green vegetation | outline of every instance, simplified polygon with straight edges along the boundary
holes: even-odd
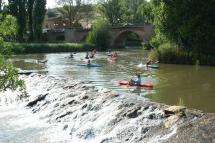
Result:
[[[9,63],[8,59],[11,55],[11,45],[7,43],[5,43],[4,39],[6,39],[10,37],[11,36],[15,35],[16,31],[16,22],[15,18],[9,15],[4,16],[0,15],[0,92],[3,91],[7,91],[5,90],[10,89],[14,90],[18,88],[23,86],[23,81],[18,78],[18,71]]]
[[[32,41],[40,41],[42,37],[42,27],[45,15],[46,9],[46,0],[8,0],[8,4],[7,9],[5,13],[13,16],[16,17],[17,21],[17,39],[19,42]]]
[[[34,33],[35,41],[40,41],[42,40],[42,36],[43,22],[45,17],[46,9],[45,11],[46,5],[46,0],[36,0],[34,4],[33,15],[33,25]]]
[[[86,44],[68,43],[29,43],[12,43],[13,48],[12,49],[13,52],[17,54],[28,53],[48,53],[65,52],[75,52],[88,51],[93,49],[94,47],[94,45],[90,44]]]
[[[151,22],[153,16],[151,12],[152,10],[150,4],[151,6],[151,4],[143,0],[109,0],[107,1],[103,1],[99,2],[97,8],[99,13],[107,19],[111,25],[126,23],[146,23]]]
[[[95,45],[98,50],[107,50],[105,49],[109,48],[110,40],[110,34],[107,28],[107,21],[102,20],[98,20],[92,30],[88,35],[87,38],[87,42]]]
[[[122,22],[122,13],[123,15],[120,3],[120,0],[110,0],[108,1],[103,2],[98,5],[98,11],[103,15],[104,15],[111,25],[118,24]]]
[[[155,48],[159,47],[157,51],[164,51],[159,53],[159,60],[168,63],[194,63],[199,60],[200,64],[206,64],[215,65],[215,40],[215,21],[211,19],[215,18],[214,8],[215,10],[215,5],[214,0],[209,0],[206,2],[199,0],[191,1],[183,0],[159,1],[153,0],[152,3],[153,3],[154,23],[156,27],[156,36],[152,39],[151,43]],[[176,45],[177,49],[176,51],[174,45]]]

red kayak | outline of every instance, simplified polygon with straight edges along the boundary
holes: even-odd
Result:
[[[139,85],[131,84],[127,81],[119,81],[120,86],[121,85],[128,86],[137,86],[149,88],[153,88],[153,85],[149,83]]]
[[[116,62],[117,58],[118,57],[109,57],[108,56],[107,61],[112,62]]]

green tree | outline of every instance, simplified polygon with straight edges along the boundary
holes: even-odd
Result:
[[[110,0],[106,1],[99,3],[98,7],[98,11],[108,20],[111,25],[118,24],[122,22],[122,9],[120,4],[120,0]]]
[[[98,20],[90,33],[88,34],[87,38],[87,42],[93,44],[100,50],[105,50],[109,47],[110,41],[110,34],[107,28],[108,24],[108,22],[103,20]]]
[[[80,19],[80,11],[82,3],[82,0],[58,0],[58,4],[59,4],[63,7],[58,8],[58,10],[63,16],[63,17],[68,19],[69,21],[69,27],[73,27],[74,22],[75,23],[78,23]]]
[[[33,12],[34,4],[35,0],[28,0],[27,4],[28,18],[28,25],[29,35],[28,39],[29,41],[33,41],[34,40],[34,36],[33,23]]]
[[[46,14],[48,18],[50,18],[57,17],[57,13],[54,11],[50,9],[48,9]]]
[[[135,21],[139,23],[153,23],[153,19],[152,6],[150,2],[146,2],[144,1],[138,8],[135,15]]]
[[[45,16],[46,10],[46,0],[35,0],[33,11],[33,22],[34,36],[36,41],[38,41],[42,40],[42,32],[43,24]]]
[[[137,23],[141,22],[138,20],[141,20],[137,18],[137,13],[138,9],[141,4],[145,3],[145,0],[121,0],[121,7],[123,15],[123,22],[126,23]]]
[[[215,55],[215,40],[214,42],[215,37],[214,32],[215,34],[215,4],[214,0],[209,0],[206,2],[199,0],[192,1],[190,0],[176,0],[168,1],[164,0],[159,3],[159,13],[157,13],[156,20],[157,18],[156,26],[163,35],[169,40],[179,45],[179,47],[188,52],[195,54],[197,59],[201,59],[201,55]]]
[[[24,37],[26,33],[26,25],[27,21],[26,16],[26,6],[27,0],[8,0],[9,4],[8,9],[9,7],[9,14],[10,14],[16,17],[17,19],[17,25],[18,23],[17,27],[18,31],[17,29],[17,39],[21,42],[25,41],[24,40]]]
[[[3,91],[7,91],[5,90],[10,89],[14,90],[23,85],[23,81],[19,79],[18,75],[18,71],[9,63],[7,59],[10,57],[11,53],[11,46],[9,43],[5,43],[4,41],[5,37],[7,37],[12,36],[16,34],[16,19],[13,17],[9,15],[5,16],[0,15],[0,92]]]
[[[3,2],[4,1],[0,0],[0,13],[2,10],[2,6]]]

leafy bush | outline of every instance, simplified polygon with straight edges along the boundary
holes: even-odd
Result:
[[[149,59],[153,61],[159,60],[159,61],[163,63],[176,64],[195,64],[195,62],[196,60],[192,54],[182,50],[179,50],[177,45],[173,44],[175,43],[166,42],[166,43],[160,45],[158,49],[151,50],[149,54]]]
[[[108,23],[106,21],[102,20],[98,20],[92,30],[87,37],[87,43],[90,43],[95,45],[98,50],[105,50],[109,47],[110,41],[110,34],[107,28]]]

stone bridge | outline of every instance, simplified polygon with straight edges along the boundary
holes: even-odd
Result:
[[[136,25],[118,26],[112,26],[107,28],[110,30],[111,36],[111,40],[110,38],[111,43],[112,44],[110,44],[112,48],[120,48],[125,46],[125,42],[129,34],[134,33],[137,35],[138,35],[139,39],[146,43],[148,42],[154,33],[153,25],[145,24],[143,25]],[[65,41],[68,42],[77,42],[75,43],[83,42],[86,38],[91,29],[66,29],[65,32]]]

